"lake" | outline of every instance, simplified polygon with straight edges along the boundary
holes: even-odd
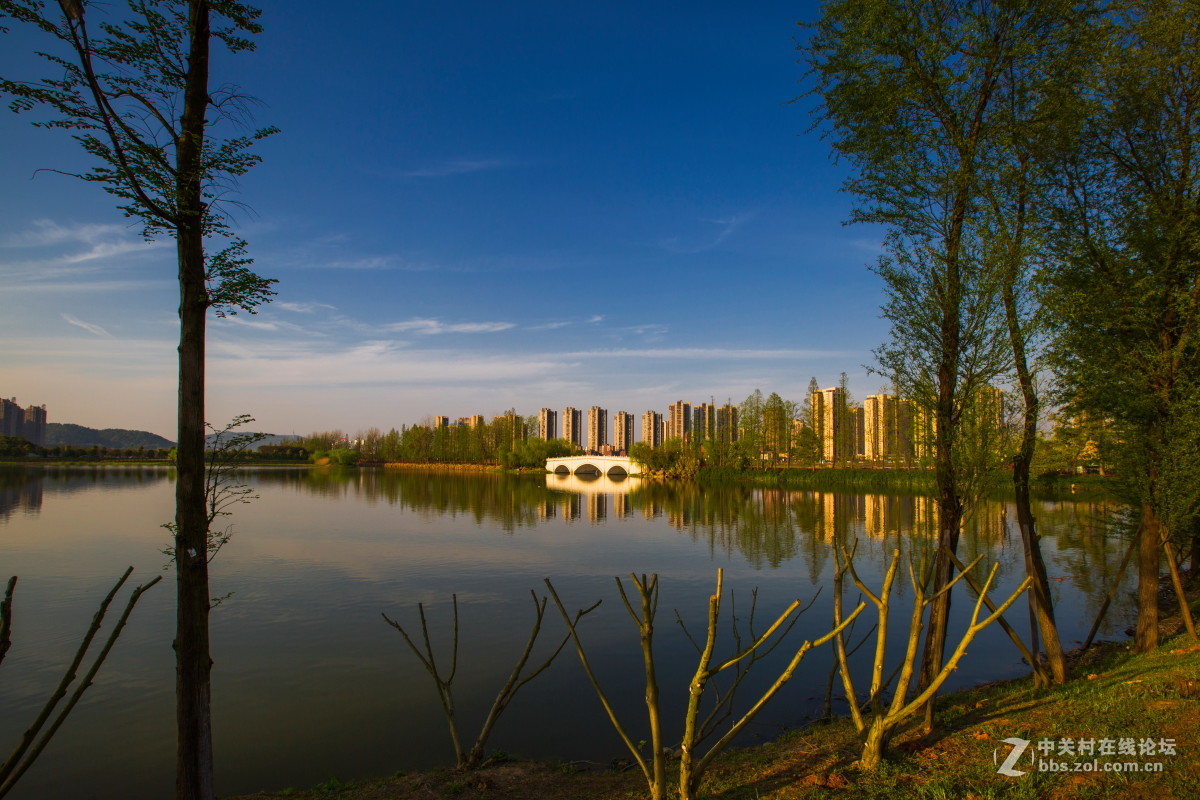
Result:
[[[756,587],[758,631],[794,598],[812,603],[788,639],[795,645],[830,629],[834,542],[858,540],[858,572],[876,588],[892,549],[918,551],[930,541],[935,512],[931,498],[773,490],[731,485],[713,488],[544,475],[454,474],[373,469],[281,468],[240,472],[259,498],[234,508],[232,538],[212,562],[212,592],[223,599],[212,612],[215,758],[218,795],[311,786],[333,777],[344,780],[454,763],[432,682],[382,612],[419,634],[417,604],[423,602],[443,664],[449,661],[451,595],[457,595],[461,633],[455,695],[463,738],[469,742],[523,646],[534,616],[530,590],[542,595],[549,577],[570,611],[604,601],[579,627],[601,681],[636,739],[645,728],[639,643],[613,578],[658,572],[661,589],[656,630],[660,688],[670,736],[676,733],[696,655],[676,620],[676,611],[698,638],[719,567],[744,633]],[[164,581],[146,593],[92,688],[11,797],[15,800],[62,797],[134,800],[168,796],[173,786],[173,572],[164,572],[173,506],[173,473],[164,467],[0,467],[0,581],[19,574],[14,604],[13,645],[0,669],[0,758],[5,757],[61,676],[99,601],[129,564],[136,568],[129,587],[163,573]],[[487,748],[539,759],[603,763],[626,756],[570,648],[522,691],[494,731]],[[1124,542],[1102,522],[1117,506],[1068,496],[1035,503],[1065,647],[1082,641],[1123,554]],[[822,713],[833,655],[827,646],[808,654],[795,678],[742,737],[745,744],[769,739]],[[976,509],[959,553],[1001,563],[999,597],[1024,576],[1020,539],[1009,504],[990,500]],[[1027,673],[1011,643],[993,626],[970,649],[950,688]],[[1100,636],[1113,639],[1133,620],[1132,598],[1124,587]],[[551,605],[535,659],[556,647],[566,628]],[[754,668],[738,699],[747,704],[788,647]],[[1006,616],[1027,637],[1028,613],[1020,600]],[[910,593],[902,586],[893,631],[907,618]],[[971,603],[960,593],[954,619],[963,625]]]

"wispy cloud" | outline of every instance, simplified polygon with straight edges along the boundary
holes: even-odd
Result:
[[[680,237],[672,237],[664,240],[660,243],[663,248],[669,252],[683,254],[694,254],[704,252],[718,247],[734,234],[738,229],[755,216],[757,212],[749,212],[716,219],[704,220],[708,224],[717,226],[717,231],[715,235],[700,243],[684,243]]]
[[[56,294],[74,293],[125,292],[141,289],[159,288],[173,285],[171,281],[121,280],[83,280],[69,281],[53,280],[48,276],[43,282],[21,282],[12,280],[11,277],[4,287],[4,293],[52,293]]]
[[[302,303],[298,302],[277,302],[272,305],[277,308],[295,313],[310,314],[322,309],[335,310],[335,306],[323,303],[311,302]]]
[[[61,318],[68,323],[78,327],[98,337],[107,338],[112,338],[112,334],[99,325],[83,321],[67,313],[61,313]]]
[[[857,357],[858,353],[847,351],[800,349],[792,350],[766,350],[723,348],[618,348],[601,350],[579,351],[557,354],[561,357],[581,359],[586,358],[659,358],[705,360],[748,360],[811,359]]]
[[[593,315],[585,319],[557,321],[525,326],[525,330],[534,331],[542,331],[559,329],[575,325],[593,325],[601,322],[606,318],[602,315]]]
[[[311,385],[313,375],[320,375],[322,387],[380,385],[410,386],[414,384],[495,386],[510,387],[513,382],[557,375],[564,369],[563,361],[553,356],[537,355],[503,355],[456,350],[412,350],[392,341],[364,341],[349,346],[315,349],[308,344],[282,342],[246,348],[223,347],[212,350],[211,384],[215,386],[249,386],[253,387]]]
[[[131,233],[127,226],[108,224],[83,224],[67,226],[50,219],[39,219],[33,221],[30,228],[22,232],[6,235],[0,243],[8,247],[39,247],[70,242],[82,242],[89,243],[126,237]]]
[[[669,329],[666,325],[658,324],[644,324],[642,325],[627,326],[618,329],[619,332],[640,336],[655,337],[660,337],[666,334]]]
[[[164,240],[148,241],[126,226],[111,224],[85,224],[65,225],[53,220],[41,219],[32,221],[30,229],[6,236],[0,244],[10,248],[38,248],[72,244],[85,245],[87,249],[55,259],[60,263],[73,264],[159,248],[170,244]]]
[[[389,332],[410,333],[421,335],[429,335],[453,333],[488,333],[504,331],[516,327],[515,323],[507,322],[489,322],[445,323],[437,319],[421,318],[417,318],[409,320],[384,325],[382,329]]]
[[[443,177],[518,167],[523,163],[512,159],[500,158],[481,158],[477,159],[461,158],[447,161],[403,173],[407,177]]]

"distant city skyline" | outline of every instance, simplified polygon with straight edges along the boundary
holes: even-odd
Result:
[[[816,18],[819,3],[692,4],[687,11],[626,2],[581,7],[549,4],[355,5],[339,7],[299,0],[265,9],[256,53],[214,54],[214,83],[232,83],[256,99],[255,122],[283,129],[256,150],[265,159],[230,192],[232,220],[263,275],[279,279],[277,297],[258,314],[210,320],[207,417],[218,424],[247,412],[261,429],[282,433],[398,426],[435,414],[457,417],[583,403],[640,414],[666,398],[737,404],[756,388],[797,399],[812,374],[830,382],[844,369],[858,398],[880,390],[882,382],[863,369],[886,336],[879,279],[867,269],[879,255],[880,229],[844,225],[851,203],[838,189],[848,175],[810,125],[803,73],[794,47],[808,34],[795,23]],[[171,241],[146,242],[101,189],[51,171],[85,171],[90,162],[66,132],[32,128],[32,117],[1,110],[0,123],[0,374],[19,396],[40,398],[59,419],[87,426],[144,429],[174,439],[177,301]],[[24,26],[12,26],[0,55],[5,77],[41,78],[49,69],[31,54],[44,44]],[[313,114],[313,91],[323,92],[321,114]]]

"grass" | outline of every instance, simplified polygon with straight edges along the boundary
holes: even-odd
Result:
[[[926,737],[911,729],[893,740],[889,761],[875,773],[863,774],[856,769],[857,739],[848,720],[838,719],[792,732],[771,743],[728,752],[709,770],[702,796],[705,800],[811,800],[834,797],[844,800],[882,800],[900,797],[933,800],[1177,800],[1196,797],[1200,772],[1200,646],[1182,636],[1166,642],[1155,654],[1135,655],[1120,643],[1095,647],[1075,659],[1072,682],[1054,689],[1034,689],[1028,679],[995,683],[947,696],[940,701],[938,730]],[[641,773],[591,765],[502,761],[472,773],[446,769],[340,786],[335,795],[344,800],[638,800],[647,795]],[[1135,763],[1162,761],[1162,773],[1040,772],[1029,756],[1040,740],[1148,738],[1176,740],[1176,754],[1121,758]],[[998,774],[997,765],[1009,752],[1008,738],[1022,738],[1035,743],[1016,766],[1027,773],[1017,778]],[[306,792],[252,795],[236,799],[290,797],[317,800],[331,796],[326,784]],[[1056,757],[1072,764],[1090,760]]]

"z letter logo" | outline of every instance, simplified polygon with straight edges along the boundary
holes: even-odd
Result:
[[[1004,744],[1008,744],[1013,747],[1006,758],[997,770],[999,774],[1014,777],[1018,777],[1025,774],[1025,771],[1013,769],[1013,767],[1031,743],[1032,741],[1018,738],[1010,738],[1002,740]]]

